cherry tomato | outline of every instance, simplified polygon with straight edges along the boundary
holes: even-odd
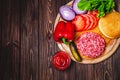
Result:
[[[57,51],[53,57],[52,62],[52,63],[55,68],[59,70],[64,70],[68,68],[71,62],[71,59],[69,55],[67,55],[69,54],[63,51],[58,51],[58,53]]]

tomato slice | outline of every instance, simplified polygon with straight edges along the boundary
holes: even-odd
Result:
[[[88,14],[91,14],[95,16],[97,16],[98,12],[99,11],[95,10],[93,11],[88,11],[87,15]]]
[[[97,20],[95,16],[91,14],[89,14],[90,20],[90,24],[88,28],[86,29],[89,30],[90,30],[96,27],[98,21]]]
[[[54,67],[59,70],[64,70],[69,67],[70,63],[71,63],[71,59],[69,55],[67,53],[62,51],[58,51],[58,53],[57,51],[53,57],[52,62]]]
[[[92,27],[90,28],[92,29],[96,27],[98,22],[97,18],[93,15],[90,16],[94,19],[94,23]]]
[[[83,16],[79,15],[77,15],[76,17],[75,15],[75,19],[71,22],[75,25],[75,30],[78,31],[82,31],[86,24],[85,25],[85,20]]]
[[[88,15],[90,19],[90,23],[89,28],[88,26],[86,30],[90,30],[91,28],[94,24],[94,20],[90,14]]]
[[[84,28],[82,29],[85,30],[90,26],[90,18],[88,14],[83,14],[85,15],[82,15],[85,19],[86,24]]]
[[[95,10],[93,11],[88,11],[87,15],[88,14],[91,14],[95,16],[97,20],[99,20],[98,16],[97,18],[98,12],[99,11]]]

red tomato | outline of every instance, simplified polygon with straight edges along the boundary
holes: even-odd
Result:
[[[97,16],[98,12],[99,11],[94,10],[96,11],[88,11],[87,15],[88,14],[91,14],[95,16]]]
[[[97,17],[98,13],[98,11],[94,10],[96,11],[88,11],[87,15],[88,14],[91,14],[95,16],[97,19],[98,20],[100,19]]]
[[[96,17],[93,15],[90,16],[94,19],[94,23],[92,27],[90,28],[92,29],[96,27],[98,22]]]
[[[88,30],[92,29],[96,27],[98,21],[97,20],[95,16],[91,14],[89,14],[90,20],[90,24],[88,28],[86,29]]]
[[[54,67],[59,70],[64,70],[69,67],[70,63],[71,63],[71,59],[69,55],[65,52],[61,51],[57,52],[56,53],[53,57],[52,62]]]
[[[76,18],[71,22],[75,25],[75,30],[78,31],[84,30],[82,29],[84,28],[86,24],[85,25],[85,20],[83,16],[79,15],[78,15],[74,17]]]
[[[85,30],[90,26],[90,18],[88,14],[83,14],[85,15],[81,15],[85,18],[85,23],[86,23],[85,27],[82,29]]]
[[[90,14],[88,15],[90,20],[90,23],[89,28],[88,26],[86,30],[90,30],[91,28],[94,24],[94,20]]]

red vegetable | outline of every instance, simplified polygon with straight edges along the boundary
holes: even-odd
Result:
[[[85,22],[86,24],[83,29],[84,30],[86,30],[90,25],[91,24],[89,14],[83,14],[85,15],[81,15],[85,18]]]
[[[76,15],[74,19],[73,18],[72,22],[75,26],[75,30],[78,31],[82,31],[86,24],[85,22],[85,18],[84,17],[80,15]]]
[[[91,14],[95,16],[97,19],[97,21],[99,21],[99,17],[97,17],[98,13],[98,11],[88,11],[87,15],[88,14]]]
[[[65,44],[69,44],[74,38],[74,25],[70,22],[65,23],[64,21],[60,21],[60,23],[59,21],[55,29],[54,36],[54,40],[57,42],[64,42]]]
[[[99,19],[99,18],[96,17],[97,13],[98,12],[92,11],[94,12],[88,12],[87,14],[77,15],[75,17],[72,21],[72,22],[75,26],[75,30],[77,31],[90,30],[96,27],[98,23]]]
[[[91,24],[90,25],[87,29],[88,30],[90,30],[96,27],[98,22],[96,17],[94,15],[90,14],[88,15],[91,17],[90,20]]]
[[[69,55],[65,52],[61,51],[58,52],[57,51],[52,60],[52,62],[53,66],[57,69],[60,70],[64,70],[69,67],[70,63],[71,63],[71,59]]]

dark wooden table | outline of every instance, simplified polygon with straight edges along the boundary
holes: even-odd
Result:
[[[113,55],[108,59],[100,63],[92,65],[86,65],[73,62],[72,62],[70,67],[67,70],[63,71],[59,71],[54,68],[53,67],[51,63],[52,56],[53,56],[55,52],[59,50],[59,49],[56,43],[54,42],[53,37],[53,26],[60,6],[65,4],[69,2],[71,0],[0,0],[0,80],[120,80],[120,46],[117,50],[114,55]],[[115,0],[116,2],[116,10],[120,12],[120,0]]]

